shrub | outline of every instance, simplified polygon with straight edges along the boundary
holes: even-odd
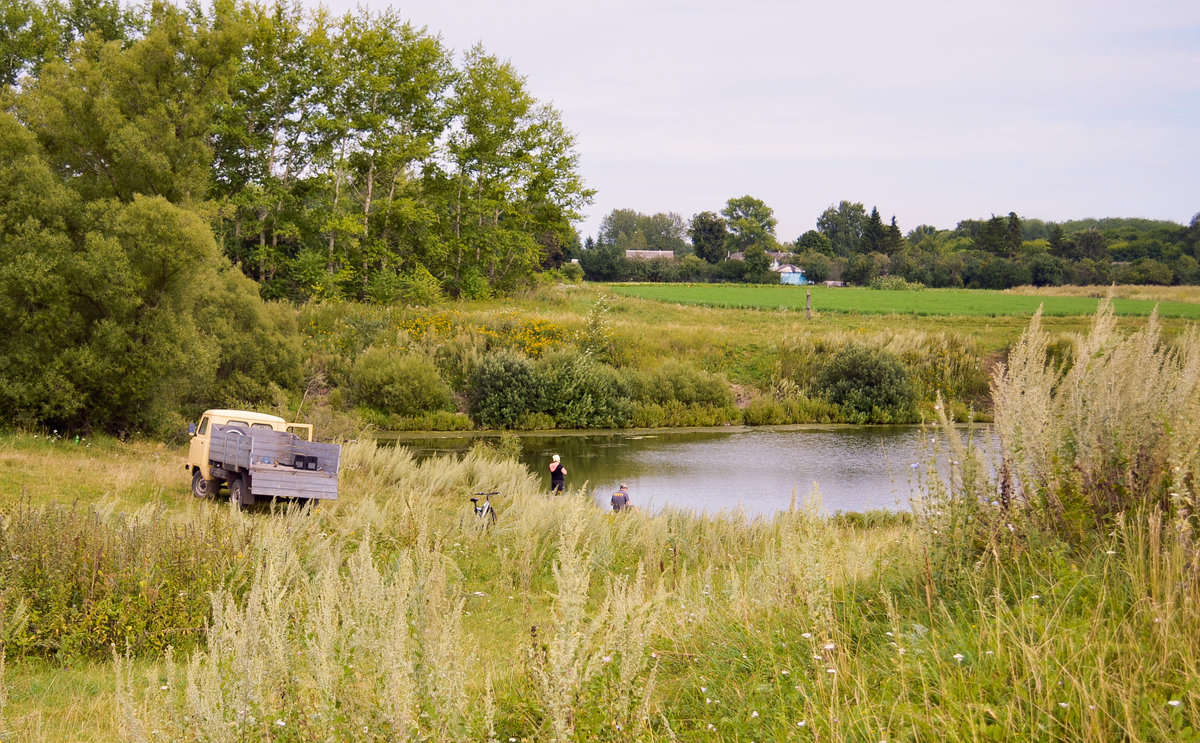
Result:
[[[830,401],[841,406],[847,420],[859,423],[885,423],[912,422],[915,418],[916,395],[906,370],[896,357],[884,350],[859,346],[848,346],[838,351],[817,377],[817,385]]]
[[[538,376],[544,380],[546,385],[545,411],[554,417],[556,428],[617,428],[627,426],[632,416],[632,406],[626,382],[616,370],[582,355],[566,352],[559,352],[545,356],[537,365]]]
[[[733,404],[733,395],[727,382],[720,376],[694,367],[684,362],[670,360],[652,372],[631,372],[628,378],[633,396],[639,401],[653,403],[679,402],[685,405],[705,405],[719,407]]]
[[[502,350],[484,358],[475,368],[470,378],[468,395],[469,413],[476,422],[485,427],[508,428],[515,427],[524,414],[542,412],[545,406],[545,383],[535,371],[533,364],[528,357],[508,350]]]
[[[889,275],[884,276],[878,276],[871,278],[868,285],[870,289],[878,290],[901,291],[919,291],[925,289],[925,285],[919,282],[909,282],[903,276]]]
[[[439,376],[436,367],[424,357],[402,354],[393,350],[372,348],[361,354],[352,367],[348,386],[354,404],[364,405],[380,411],[402,416],[416,416],[431,411],[450,408],[451,396],[449,388]]]

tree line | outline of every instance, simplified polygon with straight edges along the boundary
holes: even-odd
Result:
[[[602,220],[596,238],[587,238],[578,256],[586,277],[599,280],[779,282],[767,254],[805,269],[809,281],[841,280],[864,286],[881,277],[897,277],[922,286],[1000,289],[1023,285],[1200,284],[1200,213],[1187,226],[1169,221],[1115,218],[1074,220],[1058,223],[1009,214],[960,221],[952,230],[920,225],[904,234],[894,216],[885,221],[877,208],[844,200],[824,210],[813,228],[789,242],[776,238],[774,210],[757,198],[745,196],[730,199],[720,212],[703,211],[686,220],[673,213],[648,215],[625,209],[614,210]],[[627,259],[625,250],[673,250],[673,258]]]
[[[519,289],[544,267],[556,265],[577,238],[571,223],[592,196],[580,177],[574,139],[555,109],[534,99],[514,66],[476,46],[458,57],[436,36],[390,11],[359,10],[339,16],[286,1],[268,4],[231,0],[181,7],[165,2],[125,8],[115,0],[12,0],[0,15],[0,234],[0,413],[6,420],[49,427],[135,431],[164,426],[179,410],[215,399],[254,403],[303,384],[295,311],[262,299],[433,300],[442,295],[476,297]]]

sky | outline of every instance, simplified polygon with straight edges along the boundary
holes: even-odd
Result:
[[[730,198],[751,195],[774,209],[779,240],[793,240],[814,226],[821,212],[843,200],[877,206],[885,221],[894,216],[904,233],[923,223],[948,230],[961,220],[1009,214],[1052,221],[1098,217],[1142,217],[1187,223],[1200,209],[1200,3],[1195,0],[994,0],[990,2],[821,0],[527,0],[512,2],[477,0],[327,0],[323,5],[339,13],[355,8],[393,9],[461,54],[476,43],[515,66],[533,96],[556,107],[575,136],[582,177],[597,194],[577,227],[582,237],[595,236],[602,218],[615,209],[675,213],[686,219],[703,210],[718,212]]]

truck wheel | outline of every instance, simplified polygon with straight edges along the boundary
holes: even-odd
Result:
[[[244,479],[240,477],[230,480],[229,486],[231,502],[237,507],[242,507],[246,502],[246,488]]]
[[[201,471],[198,469],[194,471],[192,482],[192,494],[198,498],[207,498],[216,494],[220,486],[220,481],[215,479],[207,479],[203,477]]]

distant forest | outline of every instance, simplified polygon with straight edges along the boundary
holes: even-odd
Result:
[[[862,203],[843,201],[824,210],[813,229],[788,242],[776,238],[774,211],[759,199],[748,196],[731,199],[720,212],[702,212],[687,220],[672,212],[647,215],[631,210],[614,210],[603,219],[597,237],[588,239],[579,255],[586,278],[601,280],[778,282],[778,276],[769,270],[774,259],[803,268],[809,281],[839,280],[866,286],[883,277],[896,277],[914,286],[1000,289],[1023,285],[1200,284],[1200,213],[1187,226],[1168,221],[1123,218],[1085,219],[1056,223],[1010,214],[963,220],[948,231],[922,224],[904,233],[893,216],[885,223],[876,207],[868,212]],[[673,251],[673,258],[626,258],[626,250]]]

